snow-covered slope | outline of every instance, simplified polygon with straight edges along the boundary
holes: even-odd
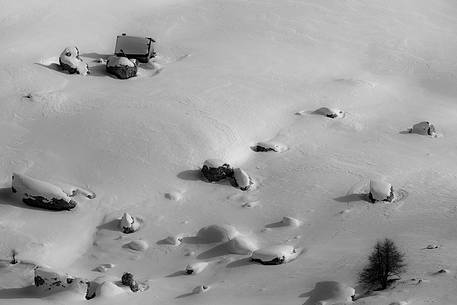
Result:
[[[406,254],[409,267],[396,288],[357,300],[356,304],[389,304],[395,301],[407,301],[411,304],[456,304],[455,282],[457,166],[455,162],[457,144],[456,101],[457,5],[451,0],[326,1],[312,0],[214,0],[56,1],[22,1],[0,0],[0,183],[0,258],[7,260],[12,249],[16,249],[22,264],[0,266],[0,304],[70,304],[83,302],[64,294],[43,296],[32,290],[34,264],[46,265],[92,281],[101,274],[91,270],[102,264],[116,264],[105,273],[119,280],[124,272],[131,272],[147,290],[98,299],[101,304],[310,304],[310,294],[318,282],[335,281],[357,288],[357,276],[377,238],[391,237]],[[11,195],[11,174],[15,172],[55,183],[61,182],[93,190],[98,196],[94,199],[78,198],[78,205],[73,211],[55,212],[28,207]],[[231,225],[260,249],[281,243],[304,249],[301,255],[289,263],[273,267],[250,263],[247,255],[232,254],[224,243],[200,243],[196,232],[211,224]],[[155,38],[158,56],[151,64],[139,66],[138,77],[120,81],[108,75],[99,60],[113,53],[116,35],[124,33]],[[227,181],[211,184],[200,178],[199,170],[204,161],[214,157],[244,169],[257,184],[245,193]],[[64,74],[57,66],[59,53],[67,46],[76,45],[92,73],[85,76]],[[396,193],[395,202],[371,204],[366,199],[371,178],[390,181]],[[140,230],[131,234],[121,233],[119,220],[125,212],[142,220]],[[426,120],[436,126],[437,138],[408,133],[408,127]],[[282,153],[253,151],[250,147],[259,142],[283,143],[288,149]],[[344,110],[344,117],[332,119],[312,113],[322,107]],[[194,276],[183,275],[186,265],[198,262],[210,262],[204,271]],[[277,221],[286,216],[299,219],[301,226],[285,226]],[[143,241],[144,251],[131,250],[127,245],[133,241]],[[162,241],[168,236],[182,236],[182,242],[174,245]],[[212,288],[197,294],[192,292],[201,284]],[[430,243],[441,245],[436,249],[423,249]],[[434,274],[444,267],[450,273]]]

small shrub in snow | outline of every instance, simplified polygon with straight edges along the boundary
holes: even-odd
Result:
[[[411,133],[415,133],[417,134],[424,135],[435,136],[436,134],[435,128],[434,125],[427,121],[422,121],[424,122],[420,122],[414,125],[413,126],[410,130]]]
[[[124,213],[122,217],[120,222],[120,226],[122,230],[122,232],[127,234],[135,232],[140,228],[140,225],[139,220],[127,213]]]
[[[314,111],[315,114],[323,115],[329,118],[339,118],[344,116],[344,111],[336,109],[326,108],[328,107],[323,107]]]
[[[279,143],[269,141],[271,142],[259,142],[254,146],[252,148],[254,151],[259,152],[283,152],[287,150],[288,149],[286,145]]]
[[[218,159],[209,159],[205,161],[201,170],[202,175],[210,182],[214,182],[222,180],[233,176],[233,170],[230,166],[230,165]]]
[[[234,179],[236,184],[242,191],[246,191],[250,189],[253,184],[253,182],[250,176],[243,170],[239,168],[235,168],[233,172],[234,172]]]
[[[197,234],[197,238],[198,237],[202,243],[222,242],[231,240],[239,234],[235,227],[228,225],[210,225],[200,229]]]
[[[266,265],[273,265],[282,264],[290,261],[294,259],[299,255],[299,251],[292,246],[288,245],[276,245],[278,246],[273,246],[259,249],[254,251],[251,256],[251,260]]]
[[[370,183],[370,187],[369,198],[371,202],[381,201],[392,202],[394,198],[394,194],[392,185],[389,183],[379,180],[371,180]]]
[[[110,56],[107,61],[106,66],[106,70],[107,72],[116,76],[121,79],[127,79],[136,76],[138,68],[137,63],[135,59],[128,59],[127,57],[115,56]]]
[[[185,270],[187,274],[197,274],[202,272],[208,265],[208,263],[206,262],[198,262],[191,264],[187,265]]]
[[[89,69],[87,64],[81,59],[79,55],[79,51],[77,47],[66,47],[59,57],[59,62],[62,69],[69,72],[71,74],[77,73],[78,74],[85,75],[89,73]]]
[[[397,247],[393,241],[389,239],[385,239],[384,241],[378,241],[368,259],[369,260],[368,264],[359,275],[359,282],[372,288],[377,288],[386,289],[392,281],[392,277],[398,277],[405,270],[406,266],[404,262],[404,254],[397,249]]]
[[[122,275],[121,280],[122,284],[126,286],[130,286],[134,281],[134,277],[132,273],[126,272]]]

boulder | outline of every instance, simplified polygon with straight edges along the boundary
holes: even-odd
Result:
[[[135,59],[128,59],[127,57],[115,56],[110,56],[107,61],[106,66],[106,70],[107,72],[116,76],[121,79],[126,79],[137,76],[137,69],[138,71],[137,63]]]
[[[236,228],[230,225],[210,225],[200,229],[197,234],[198,239],[203,243],[225,242],[230,240],[237,236],[239,233]]]
[[[239,168],[235,168],[233,172],[234,172],[234,179],[236,184],[242,191],[246,191],[250,189],[253,184],[253,182],[251,178],[244,170]]]
[[[62,52],[59,57],[59,61],[61,68],[71,74],[77,73],[78,74],[85,75],[89,73],[89,69],[87,64],[80,58],[78,48],[73,46],[68,47]]]
[[[233,176],[233,170],[230,166],[230,165],[218,159],[209,159],[205,161],[201,170],[202,175],[210,182],[214,182],[222,180]]]
[[[127,213],[124,213],[121,219],[120,224],[121,229],[123,233],[129,234],[135,232],[140,228],[140,225],[139,220]]]
[[[411,133],[416,133],[416,134],[433,136],[437,134],[436,133],[434,125],[427,121],[422,121],[424,122],[420,122],[414,125],[413,126],[411,130],[410,129]]]
[[[25,204],[36,207],[52,210],[69,210],[74,208],[78,203],[74,200],[59,187],[53,184],[23,175],[14,173],[12,177],[12,192],[17,193]]]
[[[275,245],[277,246],[272,246],[264,248],[259,249],[254,251],[251,256],[251,261],[258,262],[265,265],[273,265],[282,264],[294,259],[298,256],[299,252],[295,247],[288,245]]]
[[[371,180],[370,183],[370,187],[369,198],[371,202],[381,201],[392,202],[394,198],[394,194],[392,185],[389,183],[379,180]]]

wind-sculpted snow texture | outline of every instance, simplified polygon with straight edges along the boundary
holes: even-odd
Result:
[[[316,284],[336,281],[336,287],[356,287],[355,305],[379,305],[395,303],[457,305],[455,284],[457,247],[456,235],[457,111],[457,5],[454,0],[249,0],[176,0],[94,1],[0,1],[0,305],[102,304],[309,305],[333,299],[326,286]],[[356,281],[374,242],[390,237],[405,253],[409,268],[389,290],[365,294]],[[106,72],[106,60],[113,55],[118,34],[155,38],[156,56],[147,63],[138,63],[137,76],[123,81]],[[87,301],[76,289],[47,295],[33,288],[34,265],[45,266],[99,283],[93,287],[94,300]],[[91,72],[85,76],[67,73],[59,64],[59,56],[67,46],[78,46],[81,67]],[[12,190],[12,172],[50,183],[38,192]],[[118,283],[125,272],[134,274],[139,290]],[[370,201],[370,181],[386,181],[394,191],[383,185],[373,189],[378,201]],[[202,272],[186,276],[186,265],[208,263]],[[64,210],[52,211],[23,203],[27,200]],[[266,263],[287,262],[276,265],[264,265],[251,259],[252,254]],[[201,174],[206,159],[211,166]],[[13,249],[18,263],[11,264]],[[126,232],[120,223],[124,212]],[[393,194],[392,202],[383,201]]]

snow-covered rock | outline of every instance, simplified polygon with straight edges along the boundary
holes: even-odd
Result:
[[[235,168],[234,171],[234,177],[236,184],[241,190],[246,191],[250,189],[253,184],[253,182],[251,178],[243,169],[239,168]]]
[[[140,222],[134,217],[127,213],[124,213],[122,217],[120,222],[120,226],[122,230],[122,232],[127,234],[135,232],[139,230],[140,226]]]
[[[115,55],[109,57],[106,64],[106,71],[116,76],[121,79],[126,79],[137,76],[137,69],[138,71],[137,63],[135,59],[128,59],[127,57],[115,56]]]
[[[208,266],[208,262],[197,262],[195,263],[189,264],[187,265],[185,270],[187,274],[196,274],[200,273]]]
[[[436,135],[436,131],[434,125],[427,121],[422,121],[424,122],[420,122],[414,125],[410,131],[412,132],[410,133],[416,133],[416,134],[433,136]]]
[[[252,149],[257,152],[271,152],[269,151],[278,152],[283,152],[287,150],[288,148],[287,146],[281,143],[269,141],[267,142],[258,142]]]
[[[316,283],[315,287],[311,292],[308,301],[311,304],[325,305],[342,304],[352,304],[353,300],[355,296],[355,289],[344,284],[336,281],[324,281]]]
[[[344,116],[344,111],[337,109],[333,109],[325,107],[323,107],[314,111],[315,114],[323,115],[329,118],[340,118]]]
[[[216,159],[209,159],[204,162],[204,163],[201,170],[202,175],[210,182],[219,181],[233,176],[233,170],[228,163],[223,162],[222,160]]]
[[[394,198],[393,188],[391,184],[383,181],[381,180],[371,180],[370,183],[370,188],[369,197],[372,202],[381,201],[383,201],[392,202]]]
[[[239,233],[236,228],[230,225],[210,225],[200,229],[197,234],[197,236],[202,243],[206,243],[221,242],[228,241],[236,237]]]
[[[149,248],[149,244],[146,241],[142,240],[133,240],[127,244],[127,247],[133,250],[138,251],[145,251]]]
[[[174,235],[168,236],[165,240],[165,242],[171,245],[177,246],[181,244],[183,240],[183,235],[181,234],[177,234],[179,235]]]
[[[74,208],[78,203],[74,200],[59,187],[53,184],[26,176],[21,174],[14,173],[12,177],[12,189],[13,193],[18,193],[24,203],[31,206],[43,208],[51,210],[69,210]]]
[[[299,251],[294,247],[290,245],[275,245],[277,246],[272,246],[256,250],[252,253],[251,258],[253,261],[258,262],[262,264],[269,265],[275,265],[285,263],[294,259],[299,255]]]
[[[78,73],[76,74],[86,75],[90,72],[87,64],[80,58],[78,48],[73,46],[73,47],[70,46],[65,48],[59,57],[59,62],[62,69],[69,72],[71,74]]]
[[[230,253],[242,255],[250,255],[254,251],[258,248],[257,247],[254,241],[249,238],[245,236],[239,236],[235,237],[227,242],[227,249],[228,249]]]

